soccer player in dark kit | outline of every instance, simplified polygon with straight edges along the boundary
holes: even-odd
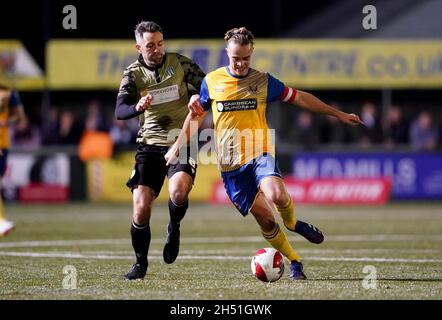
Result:
[[[205,74],[192,60],[177,53],[165,52],[162,28],[156,23],[143,21],[135,27],[136,48],[140,54],[138,60],[125,69],[118,95],[115,113],[117,118],[124,120],[139,116],[140,127],[136,141],[138,146],[135,158],[135,165],[127,185],[133,193],[133,219],[130,230],[136,261],[130,272],[125,275],[126,280],[144,279],[148,266],[148,252],[151,239],[150,225],[151,209],[154,201],[161,191],[165,177],[169,179],[169,205],[170,221],[167,228],[168,236],[163,253],[164,261],[169,264],[174,262],[179,253],[180,223],[186,213],[188,206],[188,195],[192,188],[196,173],[196,161],[188,156],[186,163],[167,166],[164,156],[174,141],[167,138],[170,131],[181,128],[188,113],[187,105],[189,101],[189,84],[199,91]]]

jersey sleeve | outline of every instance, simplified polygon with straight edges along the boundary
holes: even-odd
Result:
[[[17,91],[12,91],[9,100],[9,105],[12,109],[13,108],[17,107],[22,104],[22,102],[19,95]]]
[[[288,87],[284,85],[281,81],[272,76],[273,75],[268,74],[268,87],[267,102],[271,102],[279,100],[283,102],[293,102],[296,96],[296,90],[293,88]]]
[[[200,102],[203,107],[203,108],[205,111],[209,110],[211,106],[211,102],[212,102],[210,98],[209,92],[206,81],[206,79],[205,77],[202,81],[201,85],[200,94]]]
[[[133,71],[126,69],[123,73],[123,77],[121,81],[119,89],[118,96],[124,96],[128,97],[132,100],[136,101],[138,97],[137,89],[135,80],[135,76],[133,72]]]
[[[199,66],[192,60],[182,55],[178,54],[177,53],[177,57],[184,71],[185,77],[185,82],[190,84],[194,87],[199,91],[200,91],[202,81],[205,76],[205,74]]]
[[[133,71],[126,69],[123,74],[117,98],[115,113],[116,118],[120,120],[125,120],[130,119],[137,116],[144,112],[137,112],[135,108],[138,98],[138,93],[135,80],[135,76]]]

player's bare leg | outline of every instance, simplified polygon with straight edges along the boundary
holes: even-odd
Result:
[[[148,261],[147,257],[151,238],[150,225],[149,225],[151,213],[151,208],[155,198],[155,194],[154,190],[146,186],[138,185],[133,190],[133,219],[130,231],[131,232],[132,244],[136,257],[136,262],[129,273],[124,276],[128,280],[144,279],[148,266]]]
[[[290,277],[294,280],[306,279],[303,268],[300,256],[296,252],[290,244],[285,234],[276,222],[274,216],[272,207],[267,200],[263,193],[259,192],[250,211],[255,218],[261,228],[262,233],[264,237],[275,249],[280,251],[290,262]]]
[[[260,188],[265,195],[267,199],[275,205],[275,208],[282,218],[285,226],[289,231],[295,232],[301,235],[311,242],[317,244],[323,243],[324,238],[323,233],[316,227],[312,225],[296,219],[294,211],[294,205],[282,179],[275,176],[271,176],[261,179]]]
[[[179,253],[180,237],[180,223],[186,213],[188,206],[188,196],[192,188],[193,182],[192,178],[188,173],[181,171],[174,174],[169,181],[169,190],[170,198],[168,203],[170,216],[170,221],[167,227],[168,236],[166,242],[163,252],[164,261],[169,264],[173,263],[176,259]]]

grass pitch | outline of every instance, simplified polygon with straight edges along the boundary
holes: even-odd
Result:
[[[269,246],[260,235],[259,229],[252,216],[244,218],[231,206],[211,206],[192,203],[182,224],[180,256],[173,265],[163,263],[162,256],[168,218],[167,205],[155,204],[151,223],[152,241],[150,248],[148,273],[144,281],[126,282],[122,277],[130,268],[134,260],[129,234],[131,215],[131,205],[89,204],[7,206],[7,217],[17,223],[17,229],[8,236],[0,239],[0,299],[191,299],[242,300],[283,299],[442,299],[442,212],[440,204],[392,204],[382,207],[318,207],[297,205],[296,209],[298,218],[315,224],[324,232],[326,239],[322,245],[311,244],[298,235],[288,232],[289,239],[303,259],[307,281],[292,282],[288,277],[288,262],[284,276],[276,283],[265,284],[254,278],[250,270],[250,260],[257,249]],[[76,289],[65,289],[63,285],[73,286],[73,273],[63,274],[65,266],[73,266],[76,271]],[[370,275],[363,271],[367,265],[372,266]]]

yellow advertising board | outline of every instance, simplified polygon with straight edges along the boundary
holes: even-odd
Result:
[[[254,68],[268,72],[288,85],[300,88],[350,88],[442,88],[442,40],[344,40],[340,39],[318,40],[257,39],[252,64]],[[49,86],[54,89],[110,89],[117,90],[124,68],[137,59],[138,54],[134,47],[134,40],[53,40],[48,44],[47,59]],[[181,53],[193,59],[207,72],[227,64],[223,40],[195,40],[166,40],[167,50]]]
[[[113,89],[117,90],[122,77],[122,71],[137,58],[137,53],[134,47],[134,42],[125,40],[120,41],[116,40],[53,40],[48,43],[46,52],[48,85],[52,89]]]
[[[87,166],[88,193],[90,201],[123,202],[132,202],[132,194],[126,184],[131,174],[134,164],[135,153],[131,152],[126,152],[107,160],[100,160],[88,161]],[[190,195],[190,201],[208,201],[212,195],[212,188],[215,182],[220,180],[220,174],[215,164],[203,164],[198,166],[195,183]],[[169,197],[168,190],[168,182],[166,177],[161,193],[156,200],[162,202],[168,201]]]
[[[42,71],[21,42],[17,40],[0,40],[0,85],[19,90],[40,90],[44,88],[44,76]]]

